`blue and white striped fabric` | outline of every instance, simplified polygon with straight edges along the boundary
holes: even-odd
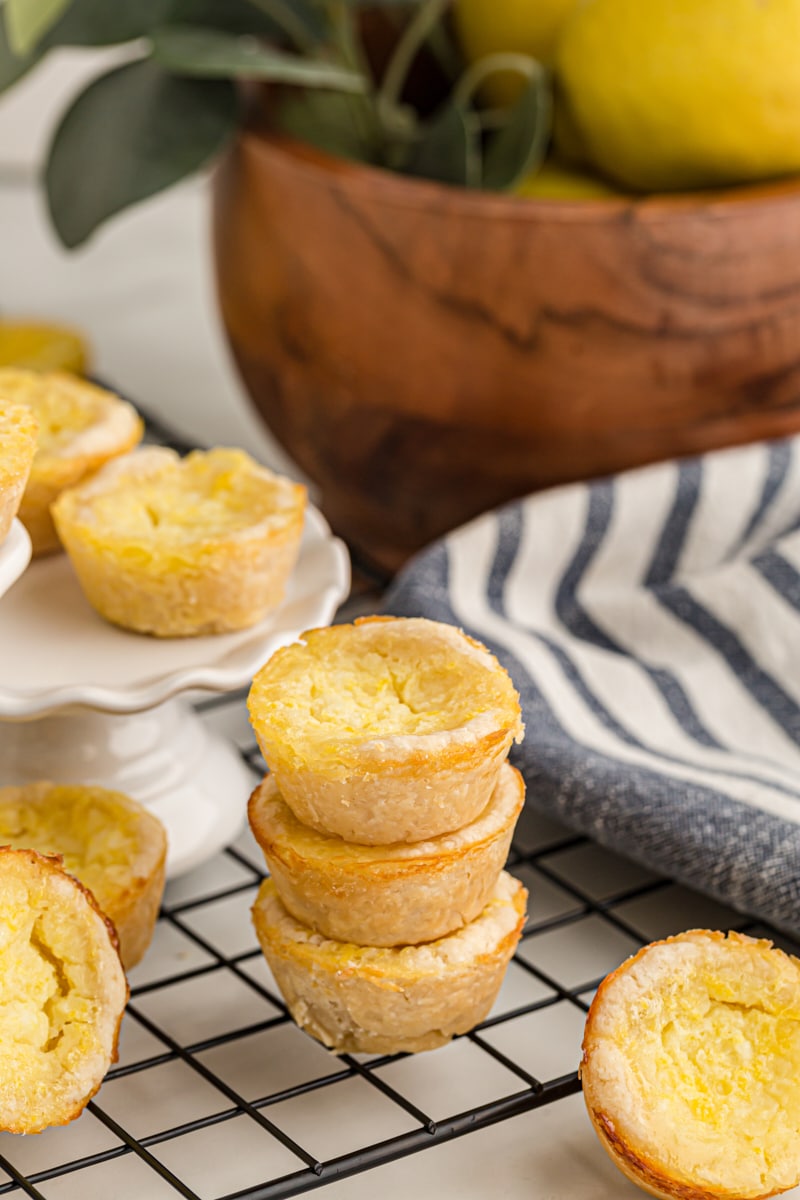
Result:
[[[386,598],[386,613],[420,615],[457,624],[489,646],[509,670],[521,694],[527,735],[514,756],[528,783],[529,802],[608,846],[795,934],[800,933],[800,441],[799,437],[723,451],[544,492],[486,514],[419,554],[401,573]]]

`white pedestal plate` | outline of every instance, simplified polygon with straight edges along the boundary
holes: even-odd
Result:
[[[252,780],[233,745],[211,733],[179,695],[191,688],[224,693],[246,686],[255,672],[276,648],[294,640],[304,629],[329,623],[349,589],[349,560],[343,544],[332,535],[320,513],[309,510],[300,555],[282,607],[269,618],[250,630],[208,638],[156,639],[122,631],[104,622],[86,603],[65,554],[36,561],[25,569],[27,558],[16,527],[12,567],[4,565],[0,548],[0,594],[8,588],[0,603],[0,784],[23,783],[38,779],[95,784],[124,791],[149,807],[166,825],[169,840],[168,877],[175,877],[200,864],[230,841],[241,827]]]

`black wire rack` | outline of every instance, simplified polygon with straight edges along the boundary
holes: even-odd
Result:
[[[123,1024],[120,1059],[78,1122],[34,1137],[0,1134],[0,1193],[52,1200],[182,1196],[190,1200],[270,1200],[303,1194],[562,1100],[581,1089],[576,1071],[583,1025],[594,990],[606,973],[645,942],[694,925],[766,933],[785,946],[786,940],[747,923],[741,916],[575,836],[527,806],[520,818],[508,865],[529,890],[529,919],[497,1001],[485,1022],[440,1050],[413,1056],[332,1056],[293,1024],[261,952],[248,913],[265,870],[262,855],[248,831],[202,867],[168,885],[151,950],[131,975],[131,998]],[[196,708],[209,728],[234,740],[256,784],[266,770],[247,723],[244,691],[201,701]],[[224,1176],[214,1170],[224,1160]]]

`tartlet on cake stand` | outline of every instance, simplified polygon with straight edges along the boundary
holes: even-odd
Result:
[[[349,557],[318,511],[309,506],[299,557],[282,606],[258,626],[235,633],[200,638],[156,639],[121,630],[105,622],[86,603],[66,554],[55,555],[18,568],[18,577],[0,603],[0,783],[25,783],[38,779],[95,784],[120,790],[139,800],[163,820],[169,837],[168,876],[173,878],[200,864],[230,841],[242,826],[252,779],[234,746],[213,734],[179,695],[192,689],[223,693],[246,686],[269,655],[307,629],[329,623],[349,590]]]

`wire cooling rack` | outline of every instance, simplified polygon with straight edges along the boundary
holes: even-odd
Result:
[[[79,1121],[32,1138],[0,1134],[0,1194],[14,1193],[51,1200],[159,1200],[177,1195],[197,1200],[264,1200],[295,1196],[558,1100],[580,1089],[575,1071],[586,1010],[600,978],[646,941],[692,925],[747,929],[742,917],[577,837],[527,808],[520,821],[508,866],[529,888],[529,920],[493,1011],[478,1028],[437,1051],[413,1056],[333,1056],[293,1025],[258,946],[248,912],[265,871],[261,854],[248,831],[205,865],[168,885],[153,944],[143,962],[131,972],[131,999],[123,1024],[120,1059]],[[265,771],[247,722],[244,692],[205,701],[198,707],[204,723],[237,743],[256,783]]]
[[[576,1072],[585,1015],[599,980],[647,941],[690,927],[735,928],[780,937],[745,922],[740,915],[622,859],[553,823],[528,805],[518,824],[508,867],[529,890],[529,919],[496,1003],[481,1026],[438,1050],[414,1056],[334,1056],[294,1026],[257,943],[249,912],[265,870],[260,851],[247,830],[227,849],[191,873],[169,884],[151,949],[130,976],[131,1000],[123,1022],[119,1061],[77,1122],[30,1138],[0,1133],[0,1193],[56,1200],[170,1200],[262,1200],[299,1195],[552,1103],[580,1090]],[[237,745],[256,785],[265,770],[247,720],[244,691],[203,701],[197,707],[205,724]],[[369,593],[344,607],[342,620],[369,606]]]

